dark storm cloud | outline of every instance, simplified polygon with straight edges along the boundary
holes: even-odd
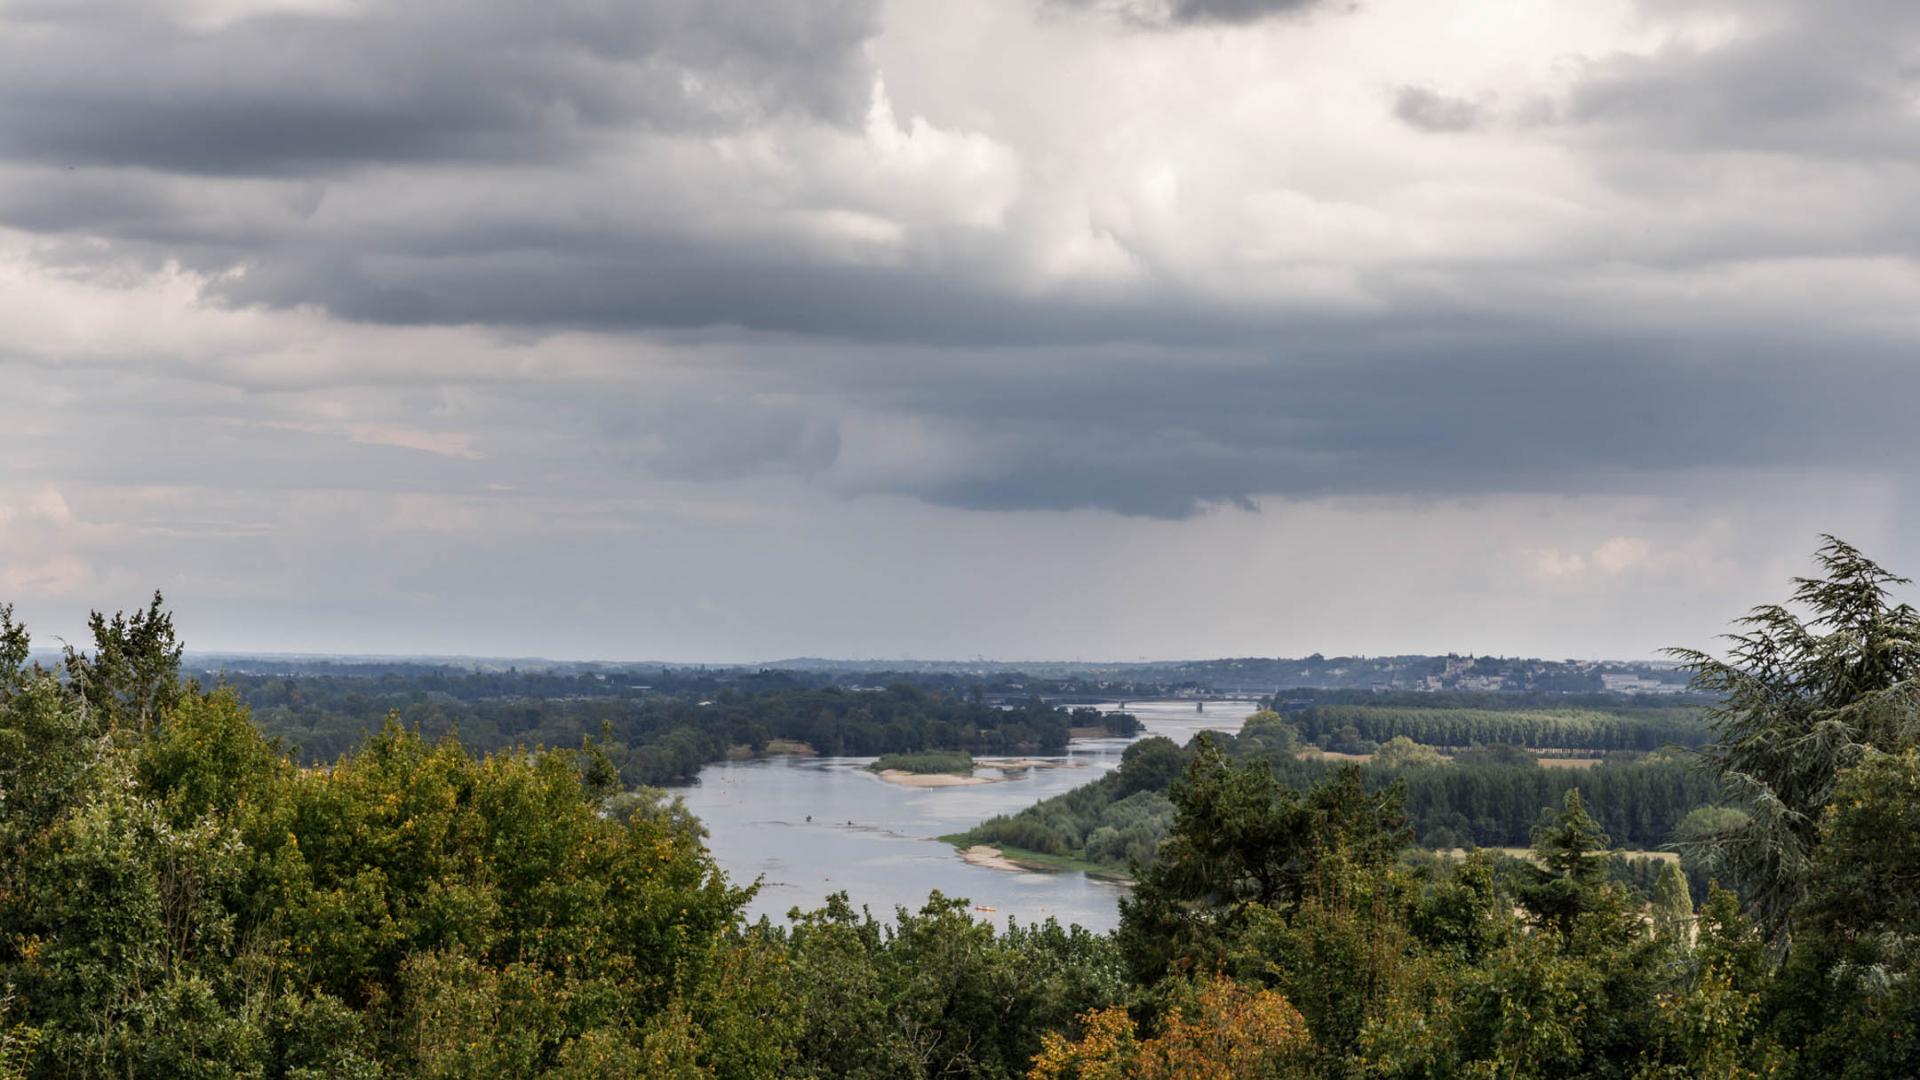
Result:
[[[1169,5],[1169,16],[1174,22],[1193,23],[1207,22],[1246,23],[1277,15],[1299,12],[1322,4],[1325,0],[1173,0]]]
[[[1543,328],[1480,335],[1464,325],[1451,338],[1411,350],[1391,348],[1373,336],[1328,335],[1283,354],[1228,365],[1190,357],[1157,362],[1035,361],[1022,379],[986,378],[969,367],[927,372],[888,403],[963,429],[979,464],[969,472],[911,489],[935,502],[980,509],[1019,510],[1097,507],[1153,517],[1183,518],[1210,503],[1242,504],[1261,495],[1584,493],[1636,490],[1649,477],[1673,470],[1847,468],[1920,457],[1920,431],[1908,421],[1920,381],[1903,345],[1861,340],[1776,340],[1730,335],[1719,343],[1720,359],[1702,360],[1699,349],[1641,335],[1552,333]],[[1823,350],[1828,362],[1809,366],[1805,358]]]
[[[66,165],[124,165],[197,174],[286,175],[361,164],[450,161],[543,161],[585,147],[587,136],[610,129],[730,130],[792,112],[839,122],[860,115],[871,81],[860,46],[877,29],[875,0],[835,0],[807,4],[733,0],[671,0],[610,4],[587,0],[375,0],[338,13],[262,13],[210,28],[187,25],[159,3],[50,0],[0,10],[0,155]]]
[[[640,238],[618,253],[483,252],[430,260],[341,258],[339,262],[262,262],[252,274],[221,283],[218,292],[232,302],[283,305],[314,301],[347,318],[402,324],[490,322],[526,327],[671,328],[735,327],[772,333],[817,335],[873,343],[939,343],[949,345],[1056,345],[1088,341],[1229,342],[1259,334],[1266,320],[1198,310],[1147,294],[1126,307],[1090,302],[1024,303],[978,281],[907,273],[884,266],[818,266],[776,251],[692,248],[677,239]]]
[[[1188,277],[1156,260],[1150,199],[1116,216],[1148,222],[1119,255],[1128,269],[1096,284],[1024,287],[1023,218],[962,226],[886,202],[912,186],[866,159],[823,181],[846,148],[778,138],[795,130],[858,141],[876,74],[862,47],[878,28],[875,3],[668,0],[640,3],[391,0],[332,14],[280,14],[192,28],[143,4],[46,2],[0,8],[0,224],[35,234],[41,261],[76,272],[113,259],[217,274],[204,295],[235,308],[318,309],[339,320],[401,328],[477,324],[532,338],[569,329],[746,339],[721,374],[783,391],[777,400],[701,387],[634,401],[586,381],[546,392],[540,430],[587,427],[608,470],[706,482],[773,473],[987,510],[1095,507],[1164,518],[1271,494],[1587,491],[1674,469],[1911,461],[1920,451],[1908,404],[1920,396],[1907,341],[1768,322],[1739,288],[1696,279],[1607,294],[1618,266],[1650,282],[1666,264],[1821,254],[1909,256],[1915,232],[1875,227],[1865,249],[1839,229],[1778,241],[1760,214],[1727,216],[1736,241],[1632,205],[1578,209],[1601,222],[1570,238],[1528,236],[1525,219],[1480,249],[1322,255],[1291,232],[1344,228],[1371,185],[1314,199],[1257,172],[1167,230],[1219,264],[1241,257],[1234,215],[1257,195],[1293,195],[1313,208],[1247,239],[1277,252],[1244,270],[1251,302],[1203,265]],[[1542,138],[1617,158],[1708,149],[1771,150],[1815,171],[1835,159],[1913,153],[1913,69],[1897,50],[1920,19],[1907,4],[1860,5],[1858,22],[1783,3],[1729,43],[1594,60]],[[1323,6],[1308,0],[1183,0],[1154,4],[1078,4],[1178,25],[1245,23]],[[899,468],[854,436],[853,411],[926,423],[939,433],[926,464]],[[1404,84],[1393,103],[1400,122],[1427,133],[1490,128],[1474,101]],[[874,256],[843,235],[796,232],[790,220],[819,210],[895,228],[907,240]],[[1304,268],[1351,286],[1323,310],[1257,280]],[[1203,138],[1168,141],[1193,153],[1195,174],[1231,175],[1234,160]],[[1712,179],[1684,159],[1689,195],[1719,213]],[[411,459],[433,481],[472,470],[465,459]],[[308,432],[281,445],[288,471],[329,436]],[[549,462],[548,475],[591,486],[576,460]],[[1130,181],[1097,176],[1087,186],[1124,202]],[[746,146],[699,158],[714,135],[744,135]],[[396,452],[346,441],[356,467]],[[1476,140],[1423,140],[1377,125],[1439,154]],[[772,164],[743,178],[719,171],[757,156]],[[1699,300],[1663,307],[1663,288],[1700,290]],[[891,139],[940,134],[889,118]],[[1581,202],[1546,180],[1539,201]],[[527,417],[502,403],[502,431]],[[1361,249],[1392,228],[1354,234]]]
[[[1315,8],[1352,5],[1337,4],[1335,0],[1049,0],[1056,4],[1069,7],[1110,11],[1132,21],[1150,25],[1198,25],[1211,24],[1242,25],[1277,16],[1299,14]]]
[[[1427,88],[1415,86],[1404,86],[1395,94],[1394,115],[1403,122],[1418,130],[1435,133],[1468,131],[1478,126],[1482,119],[1480,107],[1472,101],[1442,94]]]
[[[1838,5],[1782,0],[1725,6],[1724,12],[1751,23],[1731,40],[1704,47],[1677,43],[1650,54],[1603,59],[1593,63],[1573,93],[1564,119],[1605,129],[1630,144],[1687,152],[1738,151],[1815,155],[1828,158],[1913,158],[1920,155],[1920,67],[1912,48],[1920,30],[1920,6],[1904,0],[1854,0]]]
[[[97,172],[81,175],[39,173],[0,183],[0,222],[53,235],[108,235],[122,242],[110,252],[88,243],[48,247],[42,257],[72,265],[137,254],[150,266],[170,259],[211,275],[244,265],[246,273],[215,280],[209,292],[230,304],[289,308],[315,304],[345,319],[405,326],[480,323],[548,331],[570,328],[679,330],[722,327],[888,343],[1058,345],[1089,341],[1230,342],[1263,333],[1271,322],[1139,290],[1124,299],[1063,297],[1039,304],[1013,296],[992,280],[993,266],[954,265],[942,272],[823,261],[791,242],[764,243],[704,231],[709,222],[692,215],[682,222],[624,221],[616,214],[550,214],[535,201],[441,222],[400,222],[382,229],[339,229],[313,218],[321,187],[299,182],[249,182],[208,206],[200,190],[141,175]],[[556,188],[558,205],[585,200]]]

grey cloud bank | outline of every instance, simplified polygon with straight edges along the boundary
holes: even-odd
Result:
[[[1130,21],[1147,25],[1245,24],[1284,15],[1299,14],[1320,7],[1337,7],[1326,0],[1050,0],[1063,6],[1082,8],[1119,16]]]
[[[1402,86],[1396,94],[1394,112],[1397,117],[1416,129],[1431,132],[1458,132],[1472,130],[1483,121],[1482,109],[1473,102],[1440,94],[1422,87]]]
[[[725,131],[793,113],[846,122],[862,114],[869,87],[859,45],[874,32],[875,5],[865,0],[766,5],[738,0],[654,0],[642,4],[478,2],[372,2],[287,10],[237,11],[213,24],[193,18],[193,4],[58,1],[9,5],[0,48],[0,145],[11,155],[62,165],[120,165],[204,175],[300,176],[367,164],[552,160],[588,150],[595,135],[628,130]]]
[[[11,444],[0,458],[0,593],[112,604],[170,574],[238,627],[246,603],[327,616],[311,640],[216,643],[349,648],[355,616],[325,595],[364,587],[367,620],[392,614],[426,650],[506,648],[447,636],[455,596],[523,574],[541,632],[571,635],[576,653],[677,655],[670,631],[698,635],[708,657],[817,653],[893,641],[1001,653],[1011,598],[1082,612],[1138,581],[1143,560],[1208,560],[1285,591],[1260,549],[1276,544],[1380,599],[1432,588],[1466,633],[1501,619],[1545,633],[1538,597],[1562,597],[1567,650],[1644,654],[1669,638],[1628,628],[1627,606],[1731,616],[1711,603],[1810,547],[1814,530],[1846,531],[1896,566],[1920,564],[1916,241],[1914,8],[1901,4],[1570,4],[1496,16],[1474,3],[1182,1],[1167,4],[854,2],[398,3],[318,0],[0,4],[0,359]],[[1514,566],[1627,538],[1650,545],[1644,588],[1580,593],[1562,578],[1491,590],[1461,519],[1439,555],[1353,545],[1349,528],[1418,535],[1471,500]],[[943,602],[985,641],[916,627],[917,561],[950,558],[1013,591],[954,585]],[[1726,539],[1775,489],[1828,493],[1759,546]],[[1107,646],[1185,656],[1194,621],[1134,625]],[[1247,595],[1220,648],[1248,639],[1269,605]],[[276,606],[274,584],[294,573],[332,584]],[[1377,648],[1356,623],[1340,643],[1298,637],[1298,651]],[[1034,655],[1083,652],[1064,622],[1057,638],[1023,641]],[[754,620],[750,601],[844,616]],[[1527,524],[1537,499],[1564,500],[1565,527]],[[740,571],[748,562],[810,579],[804,587]],[[185,536],[222,551],[217,562],[173,545]],[[1722,575],[1687,593],[1681,566]],[[584,559],[602,579],[552,571]],[[1631,499],[1639,525],[1606,523]]]

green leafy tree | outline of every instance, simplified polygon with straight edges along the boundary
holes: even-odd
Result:
[[[1319,855],[1297,902],[1282,909],[1257,904],[1247,910],[1247,931],[1229,948],[1229,970],[1274,986],[1303,1014],[1314,1037],[1315,1053],[1325,1071],[1334,1075],[1359,1065],[1363,1032],[1391,1009],[1404,1006],[1407,979],[1417,974],[1410,959],[1414,942],[1407,923],[1408,884],[1391,861],[1358,857],[1341,845]]]
[[[1300,747],[1298,730],[1279,713],[1271,709],[1262,709],[1250,715],[1243,723],[1236,737],[1236,749],[1243,754],[1258,754],[1275,760],[1294,757]]]
[[[1496,882],[1492,857],[1485,851],[1470,852],[1443,879],[1429,883],[1409,911],[1410,928],[1419,942],[1427,949],[1441,954],[1454,964],[1476,964],[1510,937],[1511,921]]]
[[[1765,944],[1731,893],[1714,885],[1699,913],[1697,939],[1683,979],[1659,992],[1650,1039],[1635,1080],[1751,1080],[1780,1074],[1788,1061],[1773,1041],[1763,1035],[1764,993],[1769,986]]]
[[[39,1034],[36,1029],[15,1023],[13,1019],[14,993],[9,989],[0,993],[0,1080],[23,1080],[28,1076],[27,1067],[34,1056]]]
[[[1835,805],[1824,818],[1808,878],[1807,895],[1795,912],[1796,940],[1779,985],[1781,1023],[1789,1034],[1805,1040],[1806,1073],[1862,1079],[1920,1076],[1920,942],[1920,888],[1915,879],[1920,863],[1920,750],[1898,754],[1876,754],[1850,771],[1836,790]]]
[[[1590,1076],[1587,1020],[1601,1008],[1607,997],[1603,970],[1587,958],[1571,954],[1532,934],[1518,937],[1485,965],[1464,972],[1456,1011],[1451,1018],[1457,1026],[1451,1053],[1453,1068],[1420,1070],[1519,1080]]]
[[[1677,861],[1665,860],[1661,865],[1652,893],[1651,902],[1652,927],[1655,938],[1670,945],[1686,947],[1691,945],[1694,927],[1694,910],[1686,875]]]
[[[0,897],[14,895],[29,850],[59,819],[80,804],[99,782],[96,774],[109,755],[109,746],[95,733],[84,712],[52,676],[42,673],[22,680],[12,692],[0,696]]]
[[[1163,736],[1154,736],[1131,743],[1122,756],[1122,762],[1118,772],[1118,796],[1123,797],[1138,791],[1165,791],[1185,770],[1188,759],[1187,754],[1172,740]]]
[[[1176,809],[1175,823],[1152,866],[1141,875],[1131,896],[1122,900],[1118,939],[1137,979],[1151,983],[1169,971],[1208,972],[1221,965],[1255,909],[1288,910],[1303,899],[1321,862],[1334,853],[1354,866],[1369,868],[1387,864],[1407,842],[1401,789],[1367,792],[1357,769],[1343,768],[1303,795],[1282,785],[1264,760],[1230,763],[1215,742],[1202,736],[1192,763],[1169,793]]]
[[[6,696],[19,689],[27,674],[25,668],[31,653],[31,642],[27,627],[14,621],[14,610],[11,604],[0,604],[0,697]]]
[[[795,1040],[797,1059],[793,1074],[799,1077],[874,1080],[911,1075],[915,1065],[904,1033],[895,1025],[879,959],[886,943],[882,925],[865,911],[854,912],[844,893],[835,893],[820,910],[791,912],[788,936],[794,991],[803,1003],[803,1025]]]
[[[780,1075],[878,1080],[883,1077],[1008,1077],[1022,1075],[1048,1032],[1073,1026],[1079,1016],[1125,995],[1124,970],[1111,938],[1048,922],[999,930],[973,920],[966,902],[934,894],[919,911],[897,910],[892,927],[850,907],[843,893],[832,896],[821,910],[792,912],[786,932],[764,925],[751,933],[786,938],[786,993],[796,1005],[800,1026],[793,1039],[793,1053]]]
[[[1383,743],[1373,753],[1373,764],[1383,768],[1429,767],[1443,764],[1445,759],[1435,750],[1417,743],[1406,735],[1397,735]]]

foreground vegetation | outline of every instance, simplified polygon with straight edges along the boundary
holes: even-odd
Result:
[[[1052,924],[996,930],[974,923],[964,901],[936,897],[885,926],[838,899],[783,926],[745,924],[740,913],[752,890],[726,881],[703,848],[700,826],[656,793],[624,792],[602,748],[472,754],[460,743],[391,725],[327,766],[303,767],[260,733],[232,692],[180,686],[171,621],[156,605],[132,618],[97,622],[94,654],[70,657],[66,681],[24,666],[26,633],[6,620],[0,687],[0,1076],[596,1077],[1012,1075],[1025,1070],[1046,1031],[1070,1028],[1076,1015],[1124,996],[1122,965],[1112,940]]]
[[[1121,774],[1172,808],[1172,825],[1123,908],[1117,933],[977,924],[962,901],[938,897],[883,924],[838,898],[777,925],[740,917],[748,891],[716,872],[696,822],[656,794],[626,790],[604,749],[473,751],[393,725],[324,766],[304,766],[259,732],[233,693],[180,685],[171,622],[157,605],[128,619],[95,619],[93,652],[69,654],[62,677],[28,667],[25,631],[0,618],[0,1077],[1033,1077],[1050,1080],[1132,1077],[1885,1078],[1920,1076],[1920,892],[1920,615],[1887,597],[1895,580],[1837,541],[1823,550],[1824,574],[1799,587],[1805,621],[1781,607],[1757,610],[1725,658],[1688,654],[1703,685],[1722,695],[1704,757],[1726,809],[1689,842],[1748,899],[1714,888],[1696,912],[1677,870],[1663,870],[1644,903],[1606,874],[1607,829],[1574,789],[1533,836],[1534,861],[1504,876],[1484,851],[1456,861],[1408,858],[1410,781],[1332,765],[1297,784],[1260,753],[1145,743]],[[1287,737],[1266,721],[1239,740]]]

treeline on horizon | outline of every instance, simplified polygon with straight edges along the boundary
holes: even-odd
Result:
[[[980,661],[855,661],[808,658],[780,662],[772,667],[815,673],[895,677],[948,676],[1016,680],[1028,688],[1042,681],[1054,692],[1133,695],[1197,692],[1266,693],[1278,688],[1307,688],[1327,692],[1393,693],[1410,692],[1484,692],[1486,682],[1498,683],[1498,692],[1549,695],[1609,694],[1604,674],[1625,675],[1660,686],[1667,694],[1684,689],[1689,676],[1672,663],[1561,661],[1538,658],[1417,654],[1327,657],[1318,653],[1305,657],[1234,657],[1186,661],[997,663]]]
[[[1118,665],[1048,663],[985,665],[950,662],[891,665],[881,662],[798,661],[759,666],[538,661],[514,662],[468,659],[187,655],[187,670],[204,682],[256,687],[276,681],[346,681],[346,691],[376,683],[378,693],[394,693],[402,685],[471,701],[498,698],[636,697],[656,693],[708,695],[729,688],[752,691],[835,686],[850,688],[900,684],[1003,702],[1038,696],[1061,705],[1134,699],[1276,692],[1283,703],[1409,704],[1451,708],[1579,708],[1654,707],[1706,702],[1679,683],[1667,682],[1661,692],[1607,690],[1597,671],[1570,662],[1434,656],[1282,659],[1253,658]],[[1501,678],[1499,689],[1428,686],[1427,679],[1465,661],[1465,674]],[[1408,681],[1341,685],[1348,667],[1381,668]],[[1661,665],[1616,663],[1606,667],[1658,683],[1677,674]],[[1521,676],[1534,669],[1567,673],[1546,682]]]
[[[318,687],[319,696],[329,699],[358,692],[384,696],[402,693],[437,694],[468,702],[495,699],[640,698],[657,695],[706,696],[728,690],[751,692],[826,688],[865,689],[894,684],[912,685],[928,691],[1023,701],[1037,692],[1049,697],[1071,696],[1071,690],[1052,680],[1037,680],[1017,670],[976,675],[906,671],[859,673],[795,668],[572,663],[502,667],[474,661],[272,658],[211,656],[184,668],[205,683],[239,686],[247,696],[277,692],[292,695],[302,687]]]
[[[305,767],[259,730],[234,691],[182,684],[171,620],[159,607],[93,623],[93,651],[66,655],[60,677],[26,664],[28,635],[0,611],[0,1080],[103,1076],[744,1080],[769,1077],[1084,1080],[1496,1080],[1904,1080],[1920,1074],[1920,712],[1920,615],[1888,594],[1903,582],[1831,538],[1787,607],[1757,608],[1731,639],[1728,657],[1685,653],[1702,688],[1718,697],[1700,764],[1719,781],[1725,816],[1692,842],[1706,866],[1738,887],[1694,903],[1677,865],[1666,863],[1642,898],[1609,875],[1610,837],[1576,788],[1532,834],[1532,861],[1500,868],[1484,851],[1456,861],[1412,857],[1406,786],[1341,765],[1298,787],[1270,759],[1292,728],[1265,718],[1241,740],[1272,740],[1265,754],[1142,740],[1131,766],[1136,798],[1163,788],[1174,824],[1120,908],[1117,932],[977,923],[962,899],[939,896],[881,922],[839,897],[780,921],[743,918],[752,887],[725,880],[683,807],[624,785],[601,747],[485,753],[390,724],[326,767]],[[1417,760],[1411,739],[1382,751]]]
[[[577,747],[590,740],[606,755],[629,785],[665,785],[691,780],[703,766],[738,754],[764,754],[771,743],[802,744],[823,755],[871,756],[947,749],[994,756],[1063,749],[1074,726],[1109,725],[1095,710],[1055,707],[1033,698],[1016,707],[1002,707],[965,695],[905,684],[874,688],[798,685],[779,677],[714,686],[706,677],[658,687],[643,695],[611,692],[550,697],[481,693],[480,688],[528,690],[552,685],[547,677],[526,677],[447,673],[427,678],[386,675],[368,679],[225,676],[225,683],[250,707],[254,719],[268,734],[282,738],[308,763],[325,763],[352,749],[391,719],[433,738],[452,733],[476,753],[522,746]],[[1113,721],[1119,734],[1136,729],[1129,721]],[[443,681],[467,691],[460,695],[438,688]]]

